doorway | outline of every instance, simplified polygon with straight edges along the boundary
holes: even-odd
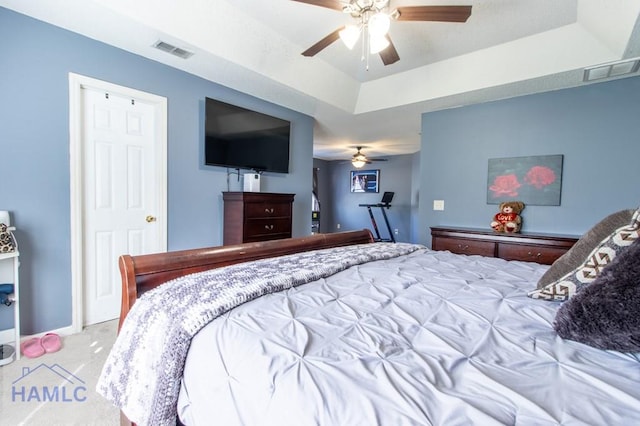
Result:
[[[72,326],[75,332],[81,331],[83,326],[118,318],[121,296],[121,283],[117,259],[122,253],[135,255],[166,251],[167,243],[166,229],[167,203],[166,153],[167,145],[167,98],[69,73],[70,101],[71,234],[73,311]]]
[[[311,230],[312,234],[320,233],[320,210],[319,191],[318,176],[319,170],[318,166],[313,168],[312,187],[312,228]]]

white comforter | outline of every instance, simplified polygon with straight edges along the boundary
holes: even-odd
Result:
[[[601,425],[640,424],[640,355],[603,351],[559,338],[551,327],[558,304],[526,297],[547,266],[424,250],[400,258],[380,261],[354,267],[330,277],[248,302],[210,323],[194,337],[186,362],[178,412],[186,425],[296,425],[488,425],[497,424],[520,425],[584,424]]]

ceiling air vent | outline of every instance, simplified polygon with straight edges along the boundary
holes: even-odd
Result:
[[[617,77],[637,72],[640,68],[640,58],[635,58],[629,60],[619,61],[587,68],[584,71],[583,81],[587,82],[601,79]]]
[[[193,55],[194,53],[165,42],[159,40],[152,46],[158,49],[183,59],[187,59]]]

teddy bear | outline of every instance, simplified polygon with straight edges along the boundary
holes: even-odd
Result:
[[[500,212],[495,215],[491,225],[494,231],[508,233],[515,233],[520,232],[522,220],[520,214],[525,207],[524,203],[519,201],[508,201],[500,204]]]

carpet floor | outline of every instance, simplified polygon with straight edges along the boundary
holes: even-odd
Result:
[[[47,353],[37,358],[30,359],[23,356],[21,359],[0,367],[0,425],[79,425],[114,426],[120,424],[119,410],[95,392],[96,383],[107,355],[115,340],[117,327],[117,319],[87,327],[80,333],[62,337],[62,347],[58,352]]]

